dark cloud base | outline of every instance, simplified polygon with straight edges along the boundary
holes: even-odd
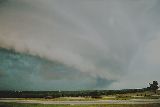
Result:
[[[3,49],[5,48],[0,48],[0,90],[56,90],[60,89],[64,90],[83,89],[90,89],[101,88],[111,84],[113,81],[98,77],[90,77],[87,73],[83,73],[79,71],[72,67],[68,67],[63,64],[56,62],[50,61],[43,58],[41,58],[37,56],[33,56],[26,54],[22,53],[18,53],[13,50]]]

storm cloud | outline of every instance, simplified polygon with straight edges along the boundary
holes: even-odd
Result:
[[[157,0],[105,0],[80,0],[82,1],[74,0],[1,0],[0,5],[0,45],[1,49],[0,69],[1,88],[2,89],[40,90],[64,89],[113,89],[142,87],[149,81],[156,80],[160,81],[157,75],[160,75],[159,70],[160,59],[158,54],[160,51],[158,47],[160,44],[159,30],[160,26],[159,1]],[[21,78],[21,84],[13,85],[7,84],[12,81],[12,84],[16,83]]]

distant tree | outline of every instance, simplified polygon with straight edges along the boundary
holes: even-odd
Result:
[[[101,98],[101,93],[100,92],[96,90],[97,91],[93,91],[89,93],[92,98]]]
[[[153,81],[152,85],[150,82],[149,85],[151,86],[148,88],[156,93],[156,91],[159,87],[158,86],[158,82],[157,81]]]

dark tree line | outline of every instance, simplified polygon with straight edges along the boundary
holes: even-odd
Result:
[[[156,94],[156,92],[158,89],[159,88],[158,83],[157,81],[153,81],[153,83],[149,83],[150,86],[146,88],[149,89],[147,90],[154,91]]]
[[[123,94],[128,93],[140,92],[143,90],[139,89],[127,89],[123,90],[94,90],[78,91],[0,91],[0,98],[51,98],[66,97],[85,97],[100,98],[100,96],[105,95]]]
[[[121,94],[132,93],[148,91],[154,91],[156,94],[156,90],[160,87],[158,87],[158,83],[157,81],[153,81],[153,83],[148,85],[150,85],[150,86],[146,88],[140,89],[131,89],[115,90],[91,90],[75,91],[0,91],[0,98],[50,98],[67,97],[85,97],[100,98],[100,96],[105,95],[110,95]]]

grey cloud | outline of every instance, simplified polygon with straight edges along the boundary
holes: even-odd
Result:
[[[73,67],[68,67],[65,65],[58,62],[46,60],[46,59],[38,57],[39,56],[31,56],[26,54],[14,52],[13,50],[9,50],[1,48],[0,49],[0,81],[1,87],[0,85],[0,90],[50,90],[59,90],[57,89],[65,90],[69,90],[84,89],[88,89],[93,88],[91,89],[101,88],[102,86],[102,81],[105,80],[104,82],[104,86],[108,86],[110,84],[105,83],[106,79],[101,79],[101,77],[93,77],[89,74],[85,72],[81,72]]]
[[[68,0],[9,0],[5,3],[1,4],[0,13],[1,14],[0,21],[0,46],[4,48],[13,49],[19,52],[23,53],[27,53],[35,56],[36,55],[43,58],[60,63],[65,66],[66,76],[62,76],[61,71],[54,71],[50,70],[51,66],[47,64],[44,68],[48,71],[41,71],[41,76],[45,78],[51,78],[49,74],[53,74],[58,76],[54,77],[53,78],[58,79],[67,77],[69,78],[71,76],[66,73],[69,72],[75,77],[78,75],[86,75],[90,77],[89,81],[96,83],[97,78],[97,84],[103,84],[103,81],[106,81],[106,83],[111,84],[116,81],[120,82],[122,78],[132,74],[131,72],[138,72],[133,70],[135,65],[135,60],[140,58],[139,54],[145,54],[144,51],[140,52],[150,41],[156,37],[159,29],[159,1],[155,0],[141,0],[135,1],[129,0],[109,0],[105,1],[89,0],[82,1]],[[83,82],[78,85],[82,86]]]

